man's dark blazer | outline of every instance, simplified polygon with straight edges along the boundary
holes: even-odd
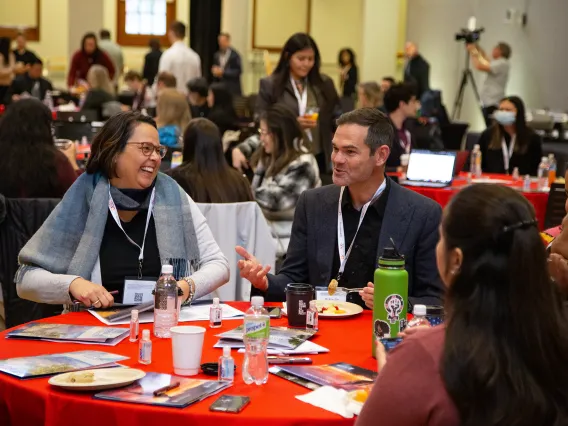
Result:
[[[234,95],[242,96],[241,79],[242,69],[241,58],[238,52],[231,48],[229,59],[225,65],[223,74],[221,78],[214,77],[214,80],[224,83],[227,89]],[[214,54],[214,59],[213,64],[220,67],[220,60],[222,53],[219,51]]]
[[[12,95],[20,95],[25,92],[31,95],[32,90],[36,80],[30,78],[28,74],[26,73],[15,78],[8,89],[5,100],[6,104],[12,103]],[[44,99],[47,91],[53,91],[52,83],[42,77],[39,78],[40,101]]]
[[[420,100],[425,91],[430,90],[429,83],[429,79],[430,65],[421,55],[417,55],[409,61],[405,70],[404,79],[405,83],[410,83],[414,85],[416,90],[416,98]]]
[[[377,248],[377,260],[385,247],[391,247],[390,237],[394,240],[400,252],[405,255],[406,267],[409,277],[409,299],[412,304],[441,304],[444,287],[438,274],[436,260],[436,247],[439,237],[439,226],[441,219],[441,207],[434,201],[401,186],[391,180],[389,193]],[[286,258],[279,274],[275,275],[269,274],[269,285],[267,293],[260,293],[255,290],[252,294],[262,294],[267,301],[285,301],[284,288],[290,283],[307,283],[317,286],[327,286],[331,278],[334,253],[337,249],[337,210],[340,192],[340,186],[329,185],[319,188],[305,191],[300,197],[296,207],[291,236]]]

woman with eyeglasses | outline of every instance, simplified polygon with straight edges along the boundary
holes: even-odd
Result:
[[[446,320],[444,325],[414,332],[385,357],[383,345],[378,344],[379,375],[355,425],[412,426],[416,425],[443,426],[533,426],[537,425],[564,426],[568,420],[568,321],[561,294],[548,275],[545,249],[541,241],[532,205],[517,191],[503,186],[479,184],[465,188],[454,197],[444,211],[436,253],[438,271],[447,288],[445,300]]]
[[[160,145],[155,121],[137,112],[122,112],[110,118],[95,137],[86,171],[68,191],[59,205],[21,251],[19,257],[20,268],[15,279],[19,296],[37,302],[56,304],[69,304],[75,298],[86,306],[98,308],[111,306],[115,300],[110,291],[118,291],[117,301],[122,302],[127,289],[127,280],[149,285],[158,279],[163,264],[173,264],[175,277],[186,301],[206,295],[229,280],[229,265],[213,237],[204,217],[194,202],[172,178],[158,172],[167,148]]]

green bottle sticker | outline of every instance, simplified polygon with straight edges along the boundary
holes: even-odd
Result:
[[[260,321],[249,322],[245,324],[245,329],[244,333],[245,337],[250,338],[269,338],[269,332],[270,326],[269,320],[260,322]]]

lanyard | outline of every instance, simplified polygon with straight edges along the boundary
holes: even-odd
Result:
[[[502,140],[502,147],[504,166],[506,172],[509,172],[509,167],[510,159],[512,156],[514,150],[516,139],[516,135],[513,135],[511,139],[510,145],[508,151],[507,149],[506,142],[504,138]]]
[[[302,94],[300,94],[296,85],[296,83],[292,77],[290,77],[290,79],[294,93],[297,99],[298,103],[299,116],[301,117],[305,115],[307,107],[307,93],[308,91],[307,84],[305,84],[303,90]]]
[[[147,231],[153,208],[154,205],[155,187],[152,191],[148,210],[142,246],[140,246],[133,240],[132,240],[124,230],[118,215],[117,209],[115,204],[110,193],[110,187],[109,190],[109,208],[111,215],[118,226],[122,231],[130,243],[134,245],[141,250],[138,258],[139,264],[139,270],[138,279],[142,278],[142,269],[144,254],[144,248]]]
[[[351,252],[358,232],[369,207],[376,199],[378,199],[386,187],[386,179],[379,187],[371,199],[363,206],[356,232],[346,254],[345,249],[345,239],[343,222],[342,211],[342,199],[345,187],[341,187],[338,208],[338,246],[340,261],[340,265],[338,273],[337,281],[339,281],[344,271],[347,260]]]

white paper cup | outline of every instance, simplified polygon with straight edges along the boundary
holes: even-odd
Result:
[[[177,326],[170,329],[172,336],[173,365],[175,374],[185,376],[190,376],[198,374],[200,368],[204,338],[205,328],[197,326]]]

